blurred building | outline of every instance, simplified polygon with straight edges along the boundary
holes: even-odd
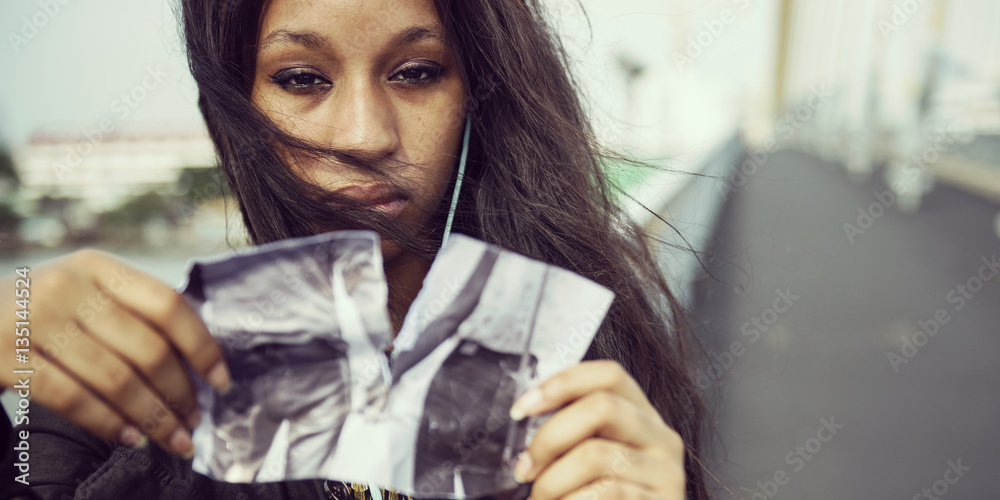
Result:
[[[120,243],[141,241],[148,245],[162,245],[169,241],[181,242],[198,239],[197,233],[225,233],[225,219],[220,206],[204,212],[197,207],[223,193],[217,184],[208,187],[202,183],[214,178],[215,153],[213,145],[203,128],[179,128],[160,123],[150,127],[116,131],[110,121],[101,121],[96,127],[68,132],[49,129],[37,131],[20,147],[14,150],[13,158],[20,185],[7,202],[23,217],[18,230],[19,240],[25,243],[53,246],[105,239]]]
[[[79,199],[81,209],[96,213],[107,211],[120,205],[130,197],[151,191],[171,191],[185,168],[211,168],[215,163],[215,155],[212,143],[204,130],[158,130],[137,132],[105,133],[97,127],[89,131],[74,133],[62,133],[43,131],[33,134],[25,145],[15,150],[14,159],[21,182],[21,200],[28,208],[43,197]]]

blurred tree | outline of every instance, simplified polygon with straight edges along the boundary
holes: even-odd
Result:
[[[102,223],[114,226],[139,226],[150,219],[167,217],[173,205],[171,200],[153,191],[149,191],[129,200],[117,208],[102,215]]]
[[[188,168],[184,169],[177,183],[176,192],[189,204],[196,205],[208,200],[231,194],[227,184],[216,167],[208,168]]]
[[[13,159],[8,150],[0,145],[0,179],[8,182],[12,182],[15,188],[20,185],[20,183],[18,175],[14,165]]]
[[[6,148],[0,147],[0,248],[6,248],[14,246],[17,240],[16,235],[22,218],[20,214],[15,211],[13,205],[20,183],[12,157]]]

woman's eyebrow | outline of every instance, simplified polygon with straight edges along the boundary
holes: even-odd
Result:
[[[309,30],[303,31],[291,31],[283,29],[279,29],[268,34],[261,43],[259,50],[264,51],[270,46],[285,43],[301,45],[309,49],[317,49],[331,45],[329,38],[317,32]]]
[[[391,46],[400,46],[412,44],[427,39],[436,39],[442,42],[446,41],[442,29],[438,26],[412,26],[397,33],[392,39],[389,44]]]
[[[332,46],[331,40],[326,36],[311,30],[294,31],[279,29],[268,34],[261,43],[259,50],[263,51],[271,46],[285,43],[296,44],[314,50]],[[441,28],[437,26],[411,26],[394,35],[390,41],[388,46],[404,46],[428,39],[435,39],[444,42],[445,38]]]

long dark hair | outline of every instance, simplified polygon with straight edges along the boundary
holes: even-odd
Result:
[[[599,147],[580,100],[564,48],[547,23],[539,0],[434,0],[454,53],[467,95],[466,106],[472,125],[467,169],[453,230],[573,271],[615,291],[616,298],[585,358],[617,360],[637,381],[666,422],[680,434],[686,444],[687,499],[708,499],[702,455],[705,408],[687,370],[685,311],[669,289],[649,249],[646,235],[618,206],[619,189],[604,173],[610,155]],[[428,231],[417,233],[296,177],[277,151],[279,147],[293,149],[316,160],[343,162],[391,180],[391,170],[351,152],[331,150],[284,133],[253,107],[250,98],[255,69],[256,49],[264,0],[181,0],[189,65],[200,91],[199,105],[218,153],[220,165],[237,200],[251,240],[257,244],[315,233],[319,221],[337,221],[337,227],[369,227],[418,257],[431,260],[439,244],[446,202],[436,208]]]

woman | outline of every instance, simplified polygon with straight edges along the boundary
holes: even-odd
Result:
[[[579,273],[613,290],[617,297],[584,362],[552,378],[514,403],[513,417],[556,411],[517,464],[517,480],[532,483],[532,498],[708,498],[699,456],[703,410],[684,364],[683,313],[658,272],[639,229],[616,207],[614,187],[604,175],[602,156],[584,114],[562,47],[542,19],[541,8],[535,0],[228,0],[213,2],[182,0],[189,63],[200,92],[199,105],[254,244],[337,229],[370,228],[381,233],[394,329],[398,329],[454,214],[453,230]],[[32,346],[45,351],[51,365],[30,378],[32,398],[61,417],[33,405],[31,419],[31,478],[34,491],[49,499],[81,489],[85,495],[117,494],[121,498],[306,498],[339,487],[326,481],[249,485],[215,483],[190,471],[190,433],[200,417],[182,361],[221,390],[230,382],[223,358],[200,320],[172,290],[106,254],[84,250],[32,270]],[[466,119],[470,126],[464,177],[456,170]],[[3,353],[3,386],[15,385],[13,353]],[[2,284],[5,292],[14,288],[13,277]]]

